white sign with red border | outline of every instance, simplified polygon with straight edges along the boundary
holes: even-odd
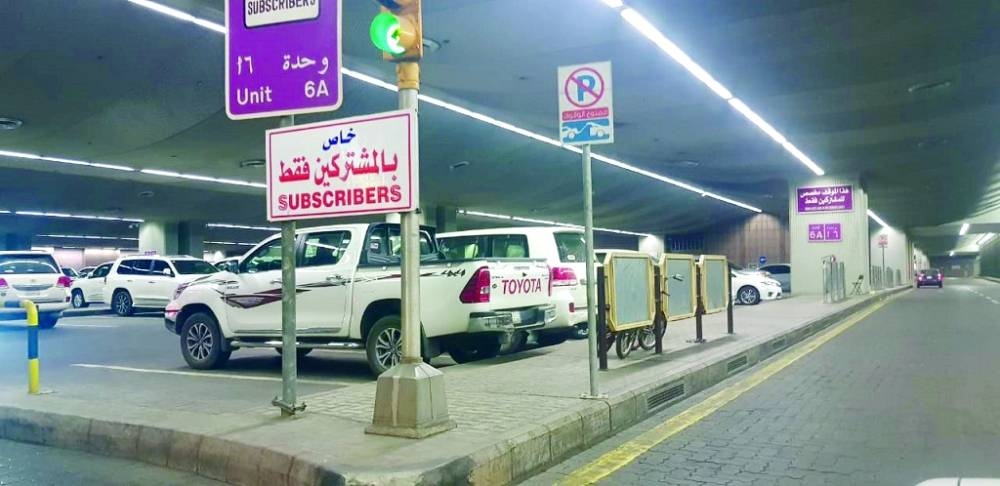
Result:
[[[568,145],[609,144],[614,142],[614,126],[612,84],[612,67],[610,62],[598,62],[580,65],[558,67],[558,84],[560,140]]]
[[[267,130],[266,135],[268,220],[275,221],[351,216],[413,211],[417,208],[419,199],[418,140],[416,129],[416,113],[411,109]]]

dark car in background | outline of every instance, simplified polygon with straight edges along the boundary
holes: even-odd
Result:
[[[922,270],[917,273],[916,284],[917,288],[928,286],[942,288],[944,277],[940,269],[931,268]]]

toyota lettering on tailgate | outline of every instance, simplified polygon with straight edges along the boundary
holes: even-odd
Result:
[[[504,294],[512,295],[523,294],[529,294],[543,291],[542,278],[524,278],[522,279],[504,279],[500,281],[503,289]]]

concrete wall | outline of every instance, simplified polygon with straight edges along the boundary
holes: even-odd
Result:
[[[905,276],[911,273],[912,262],[910,253],[911,245],[907,236],[904,232],[890,227],[883,228],[872,222],[870,229],[870,254],[871,266],[883,267],[883,253],[884,255],[884,266],[899,271]],[[884,251],[879,245],[880,235],[888,236],[888,244]]]
[[[860,275],[864,275],[863,291],[869,291],[870,239],[867,195],[857,178],[841,176],[827,176],[790,182],[789,211],[789,223],[792,272],[792,287],[796,293],[811,294],[821,294],[823,289],[822,272],[822,259],[827,256],[835,256],[838,261],[845,263],[845,279],[848,286]],[[853,184],[853,210],[848,212],[833,212],[798,214],[796,196],[798,187],[826,186]],[[808,242],[808,224],[831,224],[840,222],[842,231],[842,242]]]
[[[704,233],[704,253],[725,255],[734,263],[745,266],[749,264],[757,264],[761,256],[765,256],[768,263],[786,263],[790,261],[790,238],[787,218],[762,213],[753,215],[734,223],[720,225],[718,229]]]
[[[946,277],[971,277],[976,276],[976,262],[977,258],[974,256],[961,256],[951,257],[944,256],[940,257],[931,257],[930,262],[930,267],[937,268],[941,270]]]
[[[981,275],[1000,278],[1000,238],[996,238],[984,248],[981,248],[980,259],[980,269]]]

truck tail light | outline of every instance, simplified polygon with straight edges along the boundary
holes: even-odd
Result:
[[[937,276],[937,279],[940,280],[942,279],[942,274],[939,273]]]
[[[491,276],[488,267],[479,267],[473,275],[460,294],[460,301],[467,304],[476,303],[490,303]]]
[[[56,286],[63,288],[68,288],[72,287],[72,279],[67,276],[60,276],[57,280]]]
[[[574,270],[572,268],[564,267],[551,267],[550,276],[551,285],[556,287],[563,286],[571,286],[577,284],[577,277]]]

